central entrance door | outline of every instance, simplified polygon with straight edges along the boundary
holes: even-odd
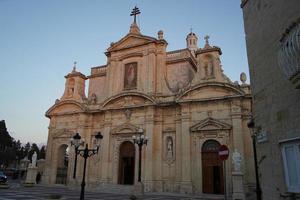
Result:
[[[223,168],[223,165],[221,160],[219,159],[218,152],[220,145],[217,141],[213,140],[208,140],[203,144],[202,149],[202,169],[203,193],[219,194],[223,194],[224,192]]]
[[[134,184],[135,158],[135,147],[133,143],[128,141],[124,141],[120,146],[119,159],[119,167],[118,182],[119,184],[132,185]]]

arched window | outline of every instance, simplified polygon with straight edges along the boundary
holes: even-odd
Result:
[[[70,78],[68,81],[68,89],[67,93],[68,91],[68,95],[69,97],[73,96],[74,93],[75,81],[73,78]]]

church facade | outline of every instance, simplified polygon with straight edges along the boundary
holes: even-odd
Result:
[[[52,184],[61,183],[69,185],[79,185],[82,179],[83,160],[79,155],[77,163],[76,179],[73,177],[74,169],[74,147],[70,145],[70,139],[78,132],[89,146],[93,148],[94,136],[100,131],[103,136],[99,152],[88,159],[86,179],[87,186],[99,188],[109,185],[134,185],[138,183],[138,147],[133,142],[132,136],[142,134],[148,137],[148,143],[142,147],[142,156],[141,177],[145,192],[174,192],[200,194],[204,193],[219,194],[224,193],[224,179],[229,195],[244,194],[254,181],[252,156],[251,139],[247,124],[251,114],[251,93],[249,85],[245,83],[245,74],[241,75],[242,84],[232,82],[223,72],[220,59],[222,53],[220,48],[210,45],[207,37],[203,48],[198,48],[198,39],[195,33],[189,33],[186,38],[187,48],[173,51],[166,51],[168,44],[163,35],[163,31],[159,31],[157,38],[146,36],[141,33],[137,24],[133,21],[129,33],[117,42],[111,44],[106,53],[108,64],[91,68],[91,74],[87,76],[77,71],[75,65],[72,72],[65,76],[66,80],[64,95],[45,113],[50,120],[46,159],[46,167],[43,177],[44,183]],[[225,168],[223,163],[218,157],[218,150],[221,144],[229,147],[230,155]],[[234,166],[232,162],[232,151],[238,155]],[[88,80],[89,84],[87,97],[85,93],[85,85]],[[67,148],[69,154],[66,160],[65,153]]]

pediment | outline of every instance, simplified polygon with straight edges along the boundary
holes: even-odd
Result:
[[[66,100],[68,101],[60,101],[60,102],[55,104],[46,112],[46,116],[56,115],[69,114],[73,113],[84,112],[86,110],[84,106],[81,104],[77,102],[70,100]]]
[[[148,105],[152,105],[154,102],[154,100],[150,97],[149,96],[137,93],[124,93],[112,97],[108,99],[103,103],[103,107],[106,109],[116,109],[123,108],[138,107]]]
[[[111,130],[111,134],[133,134],[139,132],[140,128],[130,123],[125,123],[116,127]]]
[[[197,123],[191,127],[190,126],[190,130],[191,132],[204,131],[208,131],[225,130],[229,130],[231,129],[231,125],[228,124],[219,120],[209,117]]]
[[[129,33],[123,38],[117,42],[113,44],[109,49],[108,47],[108,52],[121,50],[122,49],[138,46],[144,45],[152,42],[156,42],[157,40],[154,38],[142,35],[137,34],[133,34]]]
[[[177,98],[177,101],[194,100],[205,100],[222,98],[240,96],[244,95],[243,91],[241,91],[238,89],[223,83],[203,83],[193,87],[186,91]]]

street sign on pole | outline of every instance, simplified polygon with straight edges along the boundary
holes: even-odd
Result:
[[[224,199],[227,200],[227,195],[226,180],[226,160],[228,159],[229,155],[229,150],[227,146],[225,145],[221,145],[218,152],[219,158],[223,161],[224,167],[223,165],[224,175]]]

